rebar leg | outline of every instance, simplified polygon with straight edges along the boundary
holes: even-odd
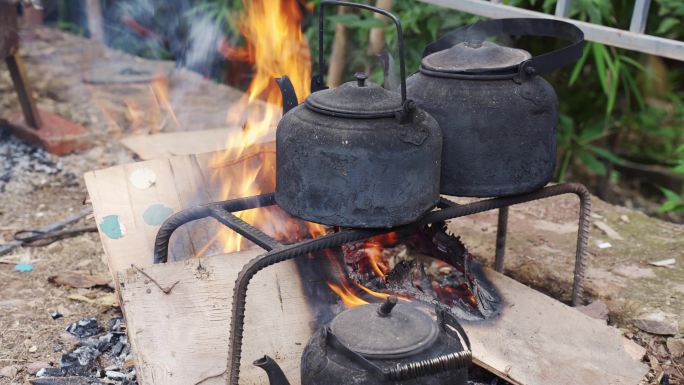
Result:
[[[508,219],[508,214],[509,206],[505,206],[498,209],[498,218],[497,231],[496,242],[495,265],[495,271],[503,274],[504,267],[504,263],[506,248],[507,227]]]
[[[580,306],[583,298],[583,281],[586,271],[587,264],[586,261],[586,252],[588,243],[589,233],[591,205],[591,196],[588,190],[583,185],[575,184],[571,184],[575,191],[572,191],[580,198],[580,207],[578,225],[578,231],[576,251],[576,258],[574,274],[572,301],[573,306]]]
[[[24,116],[27,125],[34,129],[40,128],[41,124],[40,116],[29,84],[21,58],[17,53],[4,58],[10,73],[15,89],[17,93]]]

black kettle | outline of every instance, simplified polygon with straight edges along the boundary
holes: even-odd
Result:
[[[301,363],[301,385],[388,385],[392,384],[411,385],[466,385],[468,380],[468,368],[472,360],[469,340],[459,323],[449,313],[437,311],[438,323],[424,310],[409,303],[397,303],[397,297],[391,296],[382,304],[370,304],[348,309],[339,314],[327,325],[319,329],[313,336],[304,350]],[[285,385],[289,383],[275,361],[266,356],[253,363],[266,371],[271,385]]]
[[[542,187],[551,180],[556,165],[556,128],[558,121],[558,101],[554,89],[541,75],[576,61],[582,56],[584,37],[582,31],[571,23],[553,20],[520,18],[484,21],[452,31],[425,48],[419,71],[408,79],[408,91],[419,106],[436,118],[443,132],[444,139],[441,180],[441,194],[478,197],[511,195],[529,192]],[[524,50],[500,46],[484,39],[498,35],[542,36],[569,40],[570,44],[560,49],[534,57]]]
[[[401,25],[395,15],[379,8],[341,1],[321,1],[319,15],[319,69],[312,81],[312,94],[300,106],[288,77],[277,79],[283,95],[284,115],[278,125],[276,135],[276,184],[275,199],[279,206],[292,215],[309,221],[330,225],[364,228],[385,228],[413,222],[436,205],[439,198],[439,186],[442,134],[437,122],[427,113],[416,106],[406,95],[405,63]],[[346,83],[334,89],[325,89],[323,79],[324,62],[323,53],[324,12],[328,5],[341,5],[374,11],[392,19],[397,27],[401,69],[401,94],[368,82],[366,74],[358,73],[355,81]]]

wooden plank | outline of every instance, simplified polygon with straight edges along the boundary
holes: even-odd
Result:
[[[174,175],[168,160],[152,160],[90,172],[85,175],[86,184],[93,205],[95,217],[99,227],[101,239],[109,267],[112,274],[134,265],[145,266],[152,264],[154,239],[160,223],[148,223],[149,214],[148,210],[157,211],[157,216],[166,210],[168,215],[183,208],[176,192]],[[136,178],[135,174],[143,172],[153,178],[148,185],[133,182]],[[183,242],[184,246],[183,253],[189,256],[194,255],[189,242]],[[120,225],[121,233],[112,232],[111,227]],[[185,231],[180,231],[179,235],[183,235]]]
[[[136,361],[138,380],[141,385],[222,385],[226,384],[230,306],[234,282],[242,265],[261,252],[255,250],[153,266],[144,269],[147,276],[135,269],[126,270],[119,276],[128,331]],[[258,274],[251,284],[245,321],[245,340],[240,383],[247,385],[267,384],[267,379],[263,371],[250,365],[252,361],[267,354],[277,360],[293,385],[299,384],[299,365],[301,353],[313,331],[312,326],[313,315],[309,309],[293,262],[286,262],[268,268]],[[159,288],[174,287],[168,295]]]
[[[527,385],[637,385],[647,372],[647,368],[628,353],[634,343],[623,338],[618,330],[607,325],[492,270],[487,270],[487,276],[498,289],[505,301],[501,316],[490,322],[464,324],[472,344],[475,362],[514,384]],[[230,295],[236,275],[241,263],[257,252],[245,252],[150,267],[145,270],[165,288],[180,280],[170,295],[165,295],[136,270],[129,270],[121,275],[125,311],[141,374],[142,384],[193,384],[200,379],[220,373],[225,369]],[[313,319],[300,289],[294,265],[286,262],[257,275],[250,287],[248,299],[242,384],[265,383],[262,375],[248,365],[255,358],[267,354],[277,357],[293,384],[298,384],[299,356],[311,333],[309,326]],[[197,271],[199,264],[212,273],[212,279],[204,279]],[[273,287],[280,287],[280,295]]]
[[[593,319],[575,309],[492,270],[485,269],[488,278],[501,294],[504,301],[502,313],[496,320],[480,323],[470,323],[464,326],[473,345],[473,353],[476,363],[515,384],[534,385],[592,385],[638,385],[648,371],[648,367],[630,355],[629,351],[634,348],[634,343],[623,338],[618,329],[608,326],[602,321]]]
[[[100,233],[106,257],[112,274],[128,268],[133,264],[141,267],[150,265],[153,260],[153,243],[160,224],[148,224],[145,219],[146,212],[154,206],[167,208],[172,212],[210,202],[236,198],[240,196],[274,191],[275,145],[271,142],[251,146],[234,158],[228,157],[217,161],[216,152],[197,155],[185,155],[164,159],[152,160],[90,172],[85,175],[86,184],[94,208],[95,218],[100,227]],[[181,260],[201,254],[210,255],[223,252],[221,245],[212,243],[218,233],[232,231],[219,225],[212,219],[203,219],[184,226],[172,236],[170,260]],[[123,231],[123,237],[114,237],[102,230],[103,222],[115,216]],[[135,175],[143,170],[153,176],[154,182],[145,188],[135,187]],[[249,191],[238,187],[236,182],[260,167],[261,171],[252,183],[248,183]]]
[[[111,271],[120,273],[117,279],[142,385],[177,384],[224,384],[227,356],[227,344],[232,286],[238,271],[258,251],[195,259],[163,265],[151,265],[151,250],[155,228],[140,218],[150,204],[161,202],[176,211],[186,206],[222,196],[222,183],[231,183],[228,179],[215,177],[225,171],[230,175],[258,164],[267,169],[273,167],[273,148],[271,144],[247,150],[240,157],[214,162],[212,154],[176,157],[169,160],[154,160],[88,173],[86,179],[98,222],[115,213],[128,230],[123,237],[113,239],[100,231]],[[516,384],[531,385],[607,384],[636,385],[646,371],[644,366],[630,357],[617,330],[499,274],[489,271],[488,276],[506,300],[501,316],[493,321],[466,325],[477,363]],[[313,317],[308,306],[294,264],[277,264],[256,276],[250,288],[248,300],[244,360],[244,384],[266,383],[264,377],[248,364],[262,354],[272,355],[281,363],[294,384],[298,379],[299,355],[311,334]],[[155,173],[155,183],[146,189],[132,186],[131,175],[143,167]],[[189,257],[193,253],[181,250],[178,256]],[[169,295],[159,289],[174,286]],[[264,188],[273,187],[264,180]]]
[[[196,154],[217,151],[227,148],[229,146],[228,139],[230,135],[239,132],[239,126],[205,130],[162,133],[150,135],[134,135],[121,139],[121,143],[126,147],[138,155],[143,160],[168,158],[174,156]],[[269,140],[274,140],[273,134]]]
[[[546,18],[567,21],[576,25],[584,31],[586,39],[608,45],[677,60],[684,61],[684,42],[680,41],[632,32],[604,26],[565,18],[561,18],[543,13],[519,8],[503,4],[498,4],[483,0],[419,0],[423,2],[438,5],[481,16],[495,19],[517,17]]]

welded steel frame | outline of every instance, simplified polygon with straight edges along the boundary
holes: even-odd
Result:
[[[337,247],[349,242],[358,241],[389,232],[408,233],[415,231],[416,227],[498,209],[499,213],[497,229],[495,268],[498,272],[503,272],[509,206],[566,194],[576,194],[580,200],[572,298],[573,307],[581,304],[583,293],[583,281],[586,268],[586,255],[591,205],[591,196],[584,185],[573,183],[552,185],[530,193],[511,196],[486,199],[464,204],[457,204],[445,198],[441,199],[437,210],[430,212],[412,224],[392,228],[372,229],[345,229],[339,232],[292,244],[284,245],[233,214],[235,212],[261,207],[276,205],[273,193],[207,204],[179,212],[168,218],[162,225],[155,240],[154,257],[155,263],[164,263],[168,261],[169,241],[173,232],[184,224],[199,219],[211,217],[263,248],[267,252],[246,263],[235,282],[231,312],[230,349],[228,366],[230,370],[230,384],[238,385],[247,291],[250,280],[261,270],[271,265],[333,247]]]

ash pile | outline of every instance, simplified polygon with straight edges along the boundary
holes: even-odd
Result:
[[[27,144],[3,131],[0,126],[0,193],[11,192],[19,193],[28,192],[47,185],[64,186],[72,186],[78,184],[79,179],[77,175],[72,172],[65,170],[65,166],[60,159],[39,148]]]
[[[137,385],[136,375],[124,322],[121,318],[115,317],[108,322],[107,329],[103,328],[95,318],[84,319],[71,324],[66,328],[66,332],[78,340],[75,348],[67,351],[61,346],[56,346],[55,349],[61,349],[62,355],[58,367],[41,369],[36,374],[36,378],[29,381],[33,385],[97,385],[104,384]]]

